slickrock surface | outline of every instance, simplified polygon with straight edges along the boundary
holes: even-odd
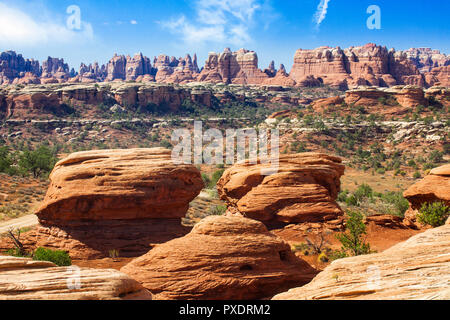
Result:
[[[391,248],[381,253],[348,258],[336,260],[322,272],[310,283],[303,287],[292,289],[273,298],[276,300],[314,300],[318,299],[335,300],[341,299],[370,300],[419,300],[439,299],[446,300],[450,299],[450,224],[442,227],[429,230]]]
[[[410,187],[404,192],[404,196],[410,203],[410,207],[405,214],[405,223],[410,224],[416,223],[418,211],[424,203],[428,202],[442,201],[450,206],[450,164],[449,164],[433,169],[426,177]]]
[[[153,294],[155,299],[186,299],[190,300],[203,299],[257,299],[270,297],[290,287],[307,283],[313,278],[316,273],[315,269],[292,253],[288,244],[279,238],[268,232],[265,226],[260,222],[240,217],[218,216],[210,216],[198,223],[189,234],[184,237],[172,240],[166,243],[158,245],[145,255],[134,260],[120,270],[138,281]]]
[[[236,211],[247,217],[265,222],[274,220],[287,223],[320,222],[334,220],[340,217],[344,213],[335,201],[340,190],[340,177],[344,174],[345,168],[340,158],[318,153],[303,153],[301,154],[281,155],[279,161],[279,168],[277,173],[269,176],[262,175],[262,169],[271,166],[267,164],[252,164],[248,161],[233,166],[225,171],[217,186],[221,199],[227,202],[230,212]]]
[[[181,226],[181,218],[185,216],[190,203],[200,192],[203,187],[203,183],[199,170],[192,165],[180,165],[172,163],[170,150],[159,148],[149,149],[101,150],[75,153],[57,163],[50,176],[51,183],[45,198],[37,213],[40,224],[34,232],[28,236],[27,246],[31,240],[37,246],[66,250],[74,259],[91,259],[108,257],[110,250],[118,250],[121,257],[137,257],[147,252],[155,244],[185,235],[191,229]]]
[[[0,300],[117,300],[121,299],[126,300],[131,300],[135,299],[144,300],[151,300],[151,294],[136,281],[130,278],[124,274],[115,270],[66,267],[58,267],[50,262],[33,261],[32,259],[0,256]]]

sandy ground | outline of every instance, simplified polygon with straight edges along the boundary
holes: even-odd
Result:
[[[38,224],[38,219],[36,215],[28,215],[15,219],[9,220],[5,222],[0,222],[0,234],[3,234],[7,232],[12,228],[13,229],[20,229],[30,227],[32,227]]]

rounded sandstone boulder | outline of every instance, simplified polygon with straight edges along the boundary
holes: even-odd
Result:
[[[171,150],[159,148],[152,149],[98,150],[74,153],[57,163],[50,176],[51,183],[43,203],[36,213],[41,221],[117,220],[122,219],[126,220],[154,218],[160,219],[177,218],[183,217],[188,209],[189,204],[199,193],[204,186],[199,170],[192,165],[176,164],[171,161]]]
[[[309,264],[297,257],[292,253],[288,244],[281,239],[270,233],[261,222],[241,217],[219,216],[210,216],[198,223],[189,234],[183,237],[158,245],[145,255],[136,259],[120,270],[138,281],[153,294],[155,299],[195,300],[216,299],[255,299],[272,297],[273,295],[293,286],[306,284],[318,273]]]
[[[222,200],[226,201],[230,211],[236,211],[247,217],[265,222],[274,220],[287,223],[318,222],[333,220],[342,215],[342,210],[335,201],[340,190],[340,177],[344,174],[345,168],[340,158],[319,153],[303,153],[288,155],[280,155],[278,171],[271,175],[263,176],[264,168],[271,166],[267,164],[252,164],[248,161],[237,164],[225,171],[217,186]]]

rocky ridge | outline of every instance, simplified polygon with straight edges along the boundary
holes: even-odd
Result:
[[[360,85],[384,86],[403,85],[415,85],[426,87],[437,85],[449,86],[450,58],[436,50],[422,48],[397,51],[373,44],[357,47],[351,47],[346,49],[325,47],[309,50],[300,49],[295,53],[293,66],[289,76],[282,64],[277,71],[273,62],[264,70],[259,69],[257,52],[242,49],[232,52],[228,47],[221,53],[210,52],[203,68],[199,68],[196,55],[179,58],[160,55],[152,60],[140,53],[133,56],[115,55],[107,64],[101,66],[96,62],[90,65],[81,64],[78,74],[60,59],[49,57],[40,67],[39,62],[32,60],[25,60],[22,56],[10,51],[2,53],[0,57],[0,84],[81,82],[124,81],[171,83],[207,82],[212,83],[300,86],[318,86],[325,84],[345,89]]]

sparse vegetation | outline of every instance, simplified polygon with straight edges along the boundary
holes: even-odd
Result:
[[[424,203],[419,211],[418,217],[418,221],[423,224],[429,225],[433,227],[438,227],[444,225],[446,221],[450,215],[450,207],[443,202],[437,201],[436,202]]]
[[[333,253],[334,258],[340,257],[351,256],[355,256],[367,254],[371,253],[370,244],[366,243],[365,236],[367,234],[366,229],[364,222],[364,215],[357,211],[348,211],[347,214],[349,218],[346,223],[346,232],[338,235],[335,237],[341,242],[342,246],[340,252]]]
[[[57,250],[53,250],[41,247],[37,249],[36,250],[33,255],[33,260],[42,261],[47,261],[55,263],[58,266],[69,266],[72,264],[71,259],[67,252],[65,251]]]

